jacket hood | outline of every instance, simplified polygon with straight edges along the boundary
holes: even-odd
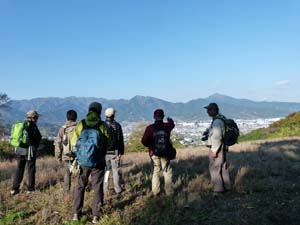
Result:
[[[89,112],[88,113],[86,117],[86,122],[87,126],[93,127],[94,126],[101,121],[101,118],[99,114],[95,112],[91,111]]]
[[[76,126],[77,124],[77,122],[68,120],[69,121],[66,121],[64,125],[65,127]]]

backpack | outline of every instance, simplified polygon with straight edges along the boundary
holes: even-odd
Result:
[[[82,120],[83,129],[77,140],[75,147],[76,152],[75,150],[76,157],[80,166],[91,167],[91,168],[95,167],[100,163],[99,160],[99,156],[103,158],[105,157],[105,153],[103,149],[101,149],[100,142],[101,144],[101,140],[99,127],[99,123],[98,123],[93,127],[88,127],[86,124],[85,120]]]
[[[76,124],[71,126],[66,127],[65,125],[61,127],[64,129],[62,141],[63,151],[64,156],[65,155],[69,155],[69,157],[72,153],[72,146],[70,142],[73,134],[75,130],[76,126]]]
[[[14,147],[18,148],[19,147],[25,148],[29,147],[29,137],[27,129],[28,129],[29,124],[26,120],[25,122],[17,122],[12,125],[10,141],[10,144]]]
[[[154,124],[153,129],[154,127],[153,138],[153,147],[154,155],[167,158],[171,160],[175,158],[176,156],[176,150],[172,145],[170,141],[169,137],[167,133],[164,129],[157,129]]]
[[[229,119],[223,116],[218,116],[217,119],[221,119],[224,123],[225,127],[225,133],[223,139],[225,145],[227,146],[231,146],[237,143],[238,141],[239,133],[239,129],[236,123],[233,119]]]

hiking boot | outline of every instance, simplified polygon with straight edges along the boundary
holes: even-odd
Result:
[[[116,196],[119,197],[121,196],[124,191],[124,189],[121,189],[121,191],[116,193]]]
[[[24,193],[28,194],[32,194],[34,191],[30,190],[28,190]]]
[[[10,193],[11,195],[15,195],[19,193],[19,190],[11,190]]]
[[[214,198],[217,198],[223,195],[224,195],[225,191],[214,191],[212,195]]]
[[[149,198],[153,198],[157,197],[161,195],[161,193],[155,193],[155,194],[152,192],[151,191],[148,195]]]
[[[99,221],[99,217],[97,216],[93,216],[93,218],[92,223],[95,224]]]
[[[74,221],[78,221],[79,219],[79,215],[77,214],[73,214],[73,216],[72,220]]]

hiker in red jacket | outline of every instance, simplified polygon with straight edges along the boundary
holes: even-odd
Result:
[[[154,111],[154,118],[155,122],[147,127],[144,134],[142,138],[142,144],[149,148],[149,154],[152,160],[154,168],[153,172],[152,183],[152,194],[155,196],[160,193],[160,171],[163,170],[163,172],[165,183],[165,191],[167,195],[173,194],[172,181],[172,169],[170,165],[170,159],[168,155],[160,154],[157,149],[161,146],[166,146],[167,149],[172,148],[175,150],[172,146],[170,140],[170,134],[172,130],[175,126],[174,122],[171,118],[167,118],[167,122],[163,122],[164,115],[164,111],[162,109],[158,109]]]

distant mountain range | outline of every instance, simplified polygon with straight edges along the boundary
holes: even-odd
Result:
[[[34,109],[41,113],[42,115],[39,121],[40,124],[47,124],[53,126],[57,126],[65,121],[66,110],[73,109],[77,111],[80,119],[85,117],[89,103],[96,101],[100,102],[103,106],[102,117],[104,117],[104,110],[108,107],[114,107],[117,111],[117,121],[152,121],[153,111],[157,108],[164,108],[166,116],[172,117],[177,120],[191,121],[208,119],[206,111],[203,107],[211,102],[215,102],[220,106],[221,113],[231,118],[249,119],[264,118],[285,117],[290,113],[295,112],[300,110],[300,103],[253,101],[245,99],[239,99],[219,94],[214,94],[206,98],[201,98],[192,100],[185,103],[175,103],[152,97],[136,96],[128,100],[123,99],[115,100],[110,100],[102,98],[86,97],[72,97],[60,98],[56,97],[42,98],[36,98],[29,100],[14,100],[10,102],[10,110],[6,111],[2,109],[0,111],[3,120],[5,124],[10,124],[15,121],[24,119],[27,111]]]

